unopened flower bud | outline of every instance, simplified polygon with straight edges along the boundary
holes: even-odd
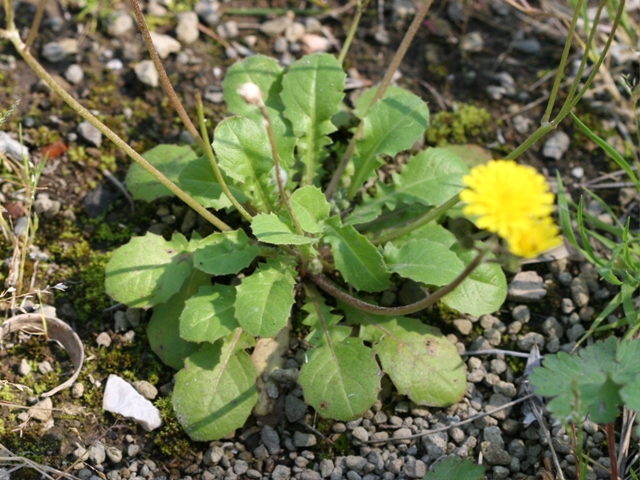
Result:
[[[259,86],[251,82],[247,82],[240,87],[237,92],[246,102],[250,104],[259,106],[263,104],[263,99],[261,91]]]

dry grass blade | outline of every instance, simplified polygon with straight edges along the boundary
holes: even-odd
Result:
[[[39,464],[25,457],[17,456],[1,444],[0,445],[0,476],[8,478],[13,473],[23,468],[29,468],[40,473],[42,478],[50,480],[55,480],[61,478],[66,478],[74,480],[79,480],[78,478],[72,475],[53,468],[48,466]]]

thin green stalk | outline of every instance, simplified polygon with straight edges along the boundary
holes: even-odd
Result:
[[[341,51],[338,58],[338,61],[342,66],[349,50],[358,28],[359,24],[364,8],[361,0],[357,0],[355,14],[351,24],[346,38]]]
[[[549,121],[556,97],[563,79],[567,61],[571,49],[573,37],[575,33],[577,22],[580,15],[580,11],[584,0],[578,0],[578,4],[574,11],[574,15],[572,19],[562,55],[555,80],[552,89],[547,107],[542,119],[542,125]],[[587,57],[583,56],[583,60]]]
[[[0,35],[11,42],[22,57],[35,73],[79,115],[93,125],[127,154],[131,158],[138,163],[148,172],[156,178],[159,182],[220,230],[225,231],[232,230],[229,226],[197,202],[146,160],[72,97],[57,83],[29,52],[20,38],[17,30],[13,28],[8,30],[0,31]],[[10,0],[4,0],[5,4]]]
[[[270,145],[275,168],[276,181],[280,195],[285,207],[291,218],[295,229],[298,235],[304,236],[304,232],[291,206],[290,200],[284,188],[284,185],[282,179],[282,171],[274,133],[268,112],[264,103],[261,99],[258,105],[264,120]]]
[[[459,202],[459,195],[457,194],[439,206],[434,208],[425,214],[412,221],[404,226],[390,229],[381,232],[371,238],[370,241],[375,245],[382,245],[399,237],[415,230],[435,220]]]
[[[146,45],[159,76],[162,85],[165,92],[168,96],[173,106],[189,132],[199,145],[204,150],[204,142],[197,129],[191,120],[174,90],[151,38],[149,29],[139,4],[138,0],[130,0],[135,15]]]
[[[332,282],[322,275],[310,275],[309,278],[322,289],[336,298],[362,311],[378,315],[389,316],[395,316],[408,315],[424,309],[430,306],[451,292],[458,286],[481,264],[484,257],[492,247],[487,247],[480,250],[478,254],[456,278],[449,284],[441,288],[426,298],[418,302],[408,305],[400,307],[383,307],[365,302],[354,297],[343,291]]]
[[[624,10],[625,0],[621,2],[608,39],[600,56],[594,66],[592,72],[584,84],[583,88],[572,97],[568,97],[555,119],[548,123],[544,123],[528,138],[518,147],[506,156],[505,159],[514,159],[518,157],[532,146],[536,142],[552,130],[566,117],[582,98],[591,85],[598,71],[608,52],[612,42],[622,14]],[[558,75],[562,75],[559,69]],[[584,55],[588,55],[587,50]]]
[[[30,48],[37,35],[42,18],[44,12],[44,8],[46,4],[46,0],[39,0],[35,16],[30,29],[29,34],[25,43],[28,50]]]
[[[356,142],[362,135],[366,114],[373,105],[382,98],[388,87],[391,83],[393,76],[399,67],[408,49],[431,5],[433,0],[425,0],[420,9],[416,14],[394,56],[377,90],[376,94],[371,102],[358,126],[356,133],[352,137],[345,153],[340,163],[337,167],[326,189],[325,194],[326,199],[330,200],[338,186],[345,169],[355,152]],[[354,193],[349,196],[353,199]]]
[[[569,101],[574,98],[576,92],[581,82],[582,75],[586,66],[588,60],[591,56],[590,51],[593,46],[593,43],[597,29],[596,27],[599,21],[605,0],[600,0],[600,2],[594,20],[594,27],[590,30],[586,45],[585,46],[585,51],[573,82],[570,88],[567,98]],[[594,71],[598,72],[595,68]]]
[[[3,0],[3,4],[5,15],[5,24],[7,28],[7,31],[16,31],[14,17],[14,0]]]
[[[200,128],[203,140],[204,150],[209,160],[217,180],[225,194],[238,211],[246,220],[250,222],[252,221],[252,217],[245,209],[235,197],[229,189],[227,184],[220,170],[210,143],[205,120],[202,99],[198,93],[196,96],[197,109]]]

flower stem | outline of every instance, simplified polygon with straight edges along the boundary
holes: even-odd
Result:
[[[459,202],[459,196],[457,194],[439,206],[434,208],[428,212],[414,220],[401,227],[397,227],[385,230],[369,239],[375,245],[382,245],[399,237],[415,230],[437,219],[442,214],[454,206]]]
[[[351,24],[346,38],[341,51],[338,58],[338,62],[342,65],[345,59],[357,31],[364,7],[362,0],[357,0],[355,14]]]
[[[203,140],[198,131],[186,112],[173,87],[170,81],[151,38],[150,32],[138,0],[129,0],[133,9],[140,29],[154,65],[159,75],[161,83],[173,106],[189,132],[204,151]]]
[[[408,49],[431,5],[433,0],[425,0],[420,9],[416,14],[394,56],[381,82],[375,95],[358,126],[356,133],[352,137],[345,153],[340,163],[337,167],[325,191],[326,200],[330,200],[338,186],[345,169],[355,152],[356,145],[356,141],[362,136],[366,114],[375,103],[382,98],[392,80],[393,76],[400,65]],[[352,185],[349,191],[349,198],[353,198],[360,187],[359,185]]]
[[[387,316],[395,316],[408,315],[424,309],[430,306],[451,292],[463,282],[482,262],[484,257],[491,248],[487,247],[479,251],[478,255],[474,258],[460,274],[449,284],[441,288],[426,298],[420,301],[409,305],[398,307],[383,307],[365,302],[355,298],[343,291],[332,282],[322,275],[314,275],[308,276],[312,281],[327,293],[357,309],[373,314]]]
[[[197,108],[200,128],[203,140],[204,150],[210,162],[217,180],[225,194],[238,211],[246,220],[250,222],[252,221],[252,217],[244,208],[231,192],[220,170],[210,143],[205,121],[202,100],[198,92],[196,98]]]
[[[584,84],[581,90],[567,99],[555,119],[547,123],[544,122],[537,130],[518,147],[506,156],[505,159],[514,159],[518,157],[532,146],[536,142],[556,127],[571,111],[574,108],[590,87],[598,71],[608,52],[621,18],[623,11],[624,13],[625,0],[621,0],[609,36],[601,54],[593,67],[592,72]],[[577,86],[579,79],[577,76],[573,84]],[[592,41],[593,37],[590,33],[589,39]],[[562,75],[560,68],[557,75]],[[575,88],[572,87],[571,91],[575,93]],[[588,55],[587,48],[584,55]],[[594,24],[592,32],[596,29]],[[582,61],[586,61],[585,56]]]
[[[26,48],[15,28],[2,31],[5,39],[10,40],[18,52],[35,73],[76,112],[100,131],[147,171],[156,178],[159,182],[220,230],[225,231],[232,230],[229,226],[213,214],[203,207],[134,150],[129,145],[78,102],[59,85],[53,79],[31,54]],[[3,0],[6,4],[8,0]]]

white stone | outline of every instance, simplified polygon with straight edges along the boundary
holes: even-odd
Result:
[[[331,42],[326,38],[318,35],[312,34],[305,34],[302,39],[302,42],[306,48],[304,52],[311,53],[320,52],[324,52],[328,51],[331,47]]]
[[[570,139],[568,135],[562,131],[559,130],[545,142],[542,152],[545,157],[550,158],[557,160],[560,160],[565,152],[566,152],[570,145]]]
[[[176,53],[180,51],[182,47],[179,41],[168,35],[160,34],[154,32],[150,32],[151,38],[160,58],[164,59],[168,57],[171,53]]]
[[[151,60],[144,60],[134,65],[134,71],[139,81],[143,83],[152,87],[157,87],[159,82],[159,75],[155,67],[155,66]]]
[[[26,155],[27,159],[29,159],[29,152],[26,146],[21,146],[20,141],[14,140],[7,132],[0,131],[0,153],[6,153],[12,157],[17,160],[22,161],[22,154]]]
[[[178,24],[176,28],[176,35],[179,41],[185,44],[190,44],[196,41],[199,37],[198,22],[198,17],[196,12],[186,12],[178,14]]]
[[[77,84],[81,82],[84,77],[84,73],[80,65],[76,64],[71,64],[67,69],[64,74],[66,80],[73,84]]]
[[[108,379],[104,393],[103,404],[103,409],[121,415],[138,423],[147,431],[151,431],[159,427],[161,424],[160,412],[150,401],[146,399],[130,384],[116,375],[111,374]]]
[[[108,17],[107,24],[107,32],[110,36],[115,37],[119,37],[124,35],[133,28],[134,24],[133,18],[129,14],[125,12],[117,11],[119,12],[115,12]]]

